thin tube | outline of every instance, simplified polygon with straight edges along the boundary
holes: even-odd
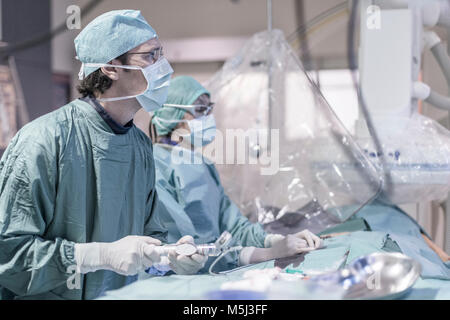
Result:
[[[209,274],[214,275],[223,275],[241,268],[243,267],[241,267],[234,269],[217,273],[213,272],[213,269],[216,264],[227,254],[234,251],[239,251],[243,249],[243,247],[241,246],[235,246],[237,247],[232,247],[226,250],[220,255],[219,255],[211,265],[208,271],[209,271]]]
[[[384,179],[380,178],[381,186],[384,186],[383,190],[388,196],[392,190],[392,178],[389,170],[387,167],[385,154],[382,151],[382,146],[378,137],[378,135],[374,126],[369,112],[359,83],[356,74],[357,65],[354,48],[354,37],[356,25],[356,17],[359,1],[353,0],[351,4],[351,9],[347,32],[347,50],[349,66],[356,93],[357,93],[359,104],[367,124],[369,132],[375,145],[376,152],[381,154],[380,158],[383,171],[383,175]]]
[[[429,103],[438,108],[450,111],[450,98],[445,96],[441,95],[434,91],[431,91],[429,96],[425,101]]]
[[[441,42],[431,48],[431,52],[432,52],[436,60],[440,66],[445,77],[447,81],[448,86],[450,86],[450,58],[445,49],[444,45]]]

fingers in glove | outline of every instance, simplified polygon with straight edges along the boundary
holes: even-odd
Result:
[[[310,248],[305,240],[297,238],[295,238],[295,241],[293,245],[296,253],[301,253],[306,251]]]
[[[194,241],[193,237],[189,235],[187,235],[183,237],[178,240],[177,243],[178,244],[186,243],[195,244]]]
[[[207,256],[198,254],[193,254],[195,255],[190,256],[194,261],[203,266],[207,260],[208,258]]]
[[[157,251],[155,250],[155,246],[153,245],[145,245],[144,250],[143,261],[145,266],[151,266],[152,264],[160,262],[161,258]]]
[[[179,255],[174,252],[170,252],[168,256],[170,263],[179,267],[185,268],[185,266],[189,266],[194,265],[197,263],[191,259],[190,258],[190,257],[183,255]]]
[[[197,268],[200,266],[198,262],[194,260],[190,257],[189,256],[179,255],[177,258],[177,262],[185,268]]]
[[[168,258],[171,263],[176,262],[177,255],[176,252],[172,251],[170,253],[169,251]]]
[[[180,275],[187,274],[187,271],[185,270],[180,265],[177,260],[177,254],[174,252],[170,252],[168,256],[169,262],[169,266],[175,273]]]
[[[169,266],[172,270],[173,271],[177,274],[180,275],[185,275],[189,274],[189,272],[183,268],[175,264],[171,263],[169,263]]]
[[[297,240],[299,247],[305,248],[309,246],[308,245],[307,241],[303,239],[297,238]]]
[[[316,250],[316,248],[312,247],[309,247],[305,248],[300,248],[299,251],[301,253],[308,252]]]
[[[153,245],[159,245],[157,246],[161,245],[161,241],[157,239],[151,237],[145,236],[141,236],[143,237],[140,237],[145,243]]]
[[[186,262],[184,259],[179,260],[178,256],[177,261],[173,261],[169,263],[169,265],[172,269],[172,270],[178,274],[185,274],[183,275],[193,274],[197,272],[201,267],[197,263],[191,264],[193,261]],[[186,258],[190,259],[189,257],[183,256]]]
[[[313,238],[315,246],[316,249],[322,246],[322,239],[314,234],[313,233]]]
[[[310,247],[314,248],[314,242],[311,235],[311,232],[307,231],[309,230],[305,230],[296,234],[298,235],[296,236],[303,238],[307,241],[308,245],[308,247]]]

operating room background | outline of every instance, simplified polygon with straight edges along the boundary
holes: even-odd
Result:
[[[222,66],[225,61],[236,53],[246,40],[254,34],[267,28],[266,0],[129,0],[125,2],[120,0],[106,0],[100,2],[80,20],[82,28],[97,15],[110,10],[128,8],[139,9],[157,31],[163,43],[165,54],[175,70],[175,75],[190,75],[203,83],[207,82]],[[344,12],[308,33],[307,38],[295,32],[299,26],[327,10],[340,4],[343,0],[273,0],[273,27],[282,30],[306,65],[333,109],[350,132],[354,132],[354,122],[358,114],[357,100],[347,67],[346,32],[348,15]],[[52,110],[77,97],[76,86],[78,82],[77,76],[80,64],[75,58],[73,40],[80,30],[64,30],[41,48],[28,48],[15,56],[23,86],[25,104],[29,120]],[[10,41],[5,33],[10,32],[9,39],[21,31],[21,40],[54,29],[65,22],[68,16],[66,10],[71,4],[84,8],[91,0],[38,0],[33,2],[25,0],[0,0],[2,33],[1,41]],[[421,203],[401,206],[412,216],[432,235],[434,241],[442,248],[444,243],[444,216],[442,208],[436,203]],[[428,51],[423,58],[423,80],[439,93],[446,94],[448,89],[443,74]],[[448,113],[423,103],[421,107],[421,112],[448,127]],[[28,29],[19,27],[25,21]],[[11,22],[17,27],[11,29]],[[444,32],[442,39],[448,39]],[[18,129],[25,123],[18,123]],[[7,30],[6,23],[10,26]]]

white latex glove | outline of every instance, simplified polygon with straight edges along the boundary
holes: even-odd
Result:
[[[266,258],[270,256],[271,259],[282,258],[291,256],[295,255],[299,253],[306,252],[314,250],[318,248],[322,245],[322,240],[314,234],[307,230],[302,231],[291,235],[284,236],[277,234],[271,234],[267,235],[265,242],[265,247],[270,249],[269,255],[265,253],[267,257]],[[257,257],[259,260],[260,253],[256,254],[256,252],[251,254],[255,256],[250,259],[250,262]]]
[[[168,256],[170,263],[169,265],[174,272],[181,275],[188,275],[195,274],[202,268],[203,268],[208,258],[209,257],[196,253],[190,256],[182,255],[177,254],[175,251],[171,251]],[[179,239],[176,244],[188,243],[195,244],[192,236],[187,235]]]
[[[300,253],[314,250],[314,247],[309,247],[307,241],[295,235],[288,235],[272,243],[270,250],[271,252],[272,258],[280,258],[289,257]]]
[[[294,234],[293,235],[297,238],[306,240],[308,247],[316,249],[322,246],[322,239],[321,239],[313,233],[306,229],[302,231]]]
[[[159,240],[146,236],[128,236],[111,243],[79,243],[75,244],[75,258],[77,265],[77,273],[86,273],[98,270],[110,270],[123,275],[135,275],[141,270],[145,270],[154,264],[160,261],[160,256],[154,248],[162,244]]]

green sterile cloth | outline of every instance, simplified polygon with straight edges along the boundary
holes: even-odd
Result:
[[[162,300],[168,299],[181,300],[186,300],[205,299],[208,292],[220,289],[221,285],[226,282],[242,280],[243,274],[247,271],[255,269],[261,269],[274,268],[274,260],[265,262],[240,268],[226,274],[214,276],[209,274],[197,275],[185,275],[155,276],[145,280],[135,282],[120,289],[106,292],[106,295],[100,298],[101,300],[116,299],[149,300],[159,299]]]
[[[336,226],[327,229],[319,233],[318,235],[324,235],[334,233],[350,232],[359,231],[370,231],[371,229],[363,218],[353,218],[351,219],[346,221]]]
[[[347,264],[360,257],[365,256],[372,253],[377,252],[383,251],[384,245],[388,236],[387,233],[382,232],[378,232],[370,231],[372,232],[362,231],[357,231],[349,235],[351,239],[350,240],[351,245],[349,254],[347,260]]]
[[[409,300],[450,300],[450,281],[446,280],[432,279],[425,279],[419,278],[411,289],[402,299]]]
[[[306,274],[311,274],[317,272],[330,272],[338,270],[342,264],[346,261],[346,254],[349,249],[349,246],[336,246],[338,247],[331,248],[321,249],[313,251],[305,255],[305,260],[297,267],[288,266],[285,270],[291,270],[302,271]]]
[[[388,252],[398,252],[402,253],[402,252],[398,244],[388,236],[385,243],[383,247],[383,251]]]
[[[356,231],[346,235],[338,236],[324,240],[324,248],[313,251],[305,254],[305,259],[298,266],[290,265],[285,269],[301,271],[305,273],[322,272],[327,272],[339,269],[343,263],[348,264],[357,258],[376,252],[384,251],[388,236],[386,233],[380,232]],[[387,251],[394,252],[395,246],[390,242]],[[348,257],[344,258],[348,250]]]

